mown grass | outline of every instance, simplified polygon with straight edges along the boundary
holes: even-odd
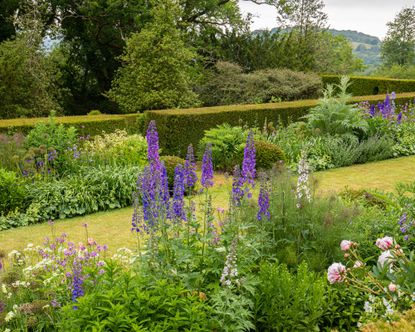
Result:
[[[384,191],[393,191],[395,186],[399,182],[410,182],[415,181],[415,156],[411,156],[384,161],[342,168],[321,172],[313,174],[317,181],[317,194],[324,195],[338,192],[347,187],[355,189],[366,188],[376,189]],[[97,213],[92,215],[63,220],[54,222],[55,234],[67,233],[70,240],[74,242],[85,241],[85,229],[81,226],[87,222],[89,235],[95,239],[101,244],[108,244],[112,252],[121,247],[135,248],[136,244],[136,237],[131,234],[130,228],[132,208],[125,208],[111,211]],[[27,243],[41,244],[45,236],[51,236],[51,227],[45,223],[0,232],[0,249],[7,251],[24,248]],[[232,180],[223,175],[215,175],[215,187],[211,189],[214,207],[228,207],[229,193]],[[200,211],[203,207],[203,195],[199,195],[197,199]]]

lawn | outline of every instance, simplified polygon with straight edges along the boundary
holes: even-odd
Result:
[[[415,156],[411,156],[378,162],[335,169],[314,174],[317,184],[317,194],[328,194],[338,192],[347,186],[354,189],[365,188],[379,189],[385,191],[393,191],[396,183],[401,182],[410,182],[415,181]],[[89,236],[94,238],[99,244],[108,244],[112,252],[121,247],[133,248],[136,244],[136,238],[130,233],[130,227],[132,208],[124,208],[111,211],[97,213],[92,215],[57,221],[54,226],[55,234],[67,233],[71,241],[85,241],[85,230],[82,224],[87,223]],[[16,249],[21,249],[28,243],[40,244],[46,236],[51,236],[51,226],[45,223],[0,232],[0,248],[7,252]],[[228,193],[231,186],[231,180],[223,175],[215,175],[215,186],[211,191],[215,207],[226,207],[228,203]]]

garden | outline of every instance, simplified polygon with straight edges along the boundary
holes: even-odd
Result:
[[[124,128],[89,135],[81,128],[59,123],[53,113],[46,122],[37,123],[25,133],[11,132],[0,136],[0,324],[2,331],[351,331],[406,331],[413,329],[415,292],[415,180],[413,169],[415,150],[415,106],[413,98],[401,100],[395,93],[382,96],[382,102],[354,101],[348,91],[350,83],[346,76],[337,83],[327,86],[323,97],[296,118],[277,122],[265,120],[254,125],[238,117],[203,131],[203,137],[193,144],[178,147],[176,156],[164,138],[171,137],[170,143],[178,139],[162,122],[151,118],[151,112],[139,116],[137,126],[143,130],[132,133]],[[361,177],[354,181],[352,171]],[[378,182],[368,183],[371,176]]]

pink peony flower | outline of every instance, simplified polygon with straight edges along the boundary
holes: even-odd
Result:
[[[390,250],[386,250],[380,255],[378,259],[378,263],[383,267],[386,263],[388,265],[392,264],[393,256]]]
[[[385,251],[391,248],[393,244],[393,238],[388,236],[386,236],[382,238],[376,240],[376,246],[380,248],[380,249]]]
[[[342,282],[345,280],[346,274],[346,268],[343,264],[339,263],[333,263],[328,269],[328,273],[327,277],[329,282],[332,284]]]
[[[353,244],[353,242],[348,240],[342,240],[340,244],[340,247],[342,251],[348,251],[351,247]]]
[[[353,268],[359,268],[364,266],[364,263],[359,260],[358,260],[354,263]]]
[[[390,283],[388,286],[388,288],[390,292],[395,292],[397,289],[397,285],[393,283]]]

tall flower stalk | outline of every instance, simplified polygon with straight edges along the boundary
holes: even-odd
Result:
[[[298,176],[296,192],[297,204],[297,208],[301,208],[304,201],[311,202],[311,193],[310,189],[309,180],[310,169],[307,161],[305,152],[302,152],[301,159],[298,166],[298,172],[299,176]]]
[[[270,205],[269,196],[269,186],[267,182],[266,181],[265,177],[262,176],[259,195],[258,200],[258,205],[259,209],[257,214],[257,218],[260,222],[264,217],[268,220],[270,220],[271,215],[269,209]]]
[[[213,173],[212,152],[212,145],[208,144],[206,147],[202,160],[202,171],[201,182],[202,186],[206,189],[213,186]]]
[[[252,195],[249,189],[254,188],[255,184],[256,168],[256,153],[254,140],[254,136],[252,131],[250,131],[247,138],[246,143],[244,150],[244,158],[243,158],[241,174],[244,184],[247,184],[245,191],[249,199]]]
[[[196,167],[194,155],[194,152],[192,144],[188,146],[186,159],[184,167],[184,181],[185,189],[190,193],[192,189],[195,185],[197,181]]]

